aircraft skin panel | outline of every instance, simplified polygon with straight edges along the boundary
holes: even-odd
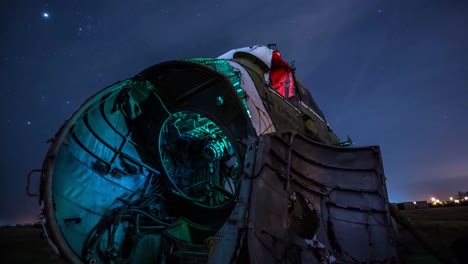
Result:
[[[252,185],[249,214],[249,250],[251,263],[291,263],[290,258],[301,260],[310,263],[319,263],[332,260],[365,263],[397,260],[394,235],[390,219],[387,192],[385,186],[379,147],[348,148],[330,147],[307,139],[293,132],[278,132],[259,137],[254,170],[252,176]],[[322,244],[322,248],[311,246],[311,241]],[[316,256],[327,256],[323,260]],[[315,262],[310,262],[311,254]]]
[[[232,67],[240,72],[241,78],[241,82],[240,86],[246,92],[247,96],[247,103],[251,116],[251,121],[257,133],[257,135],[261,135],[277,131],[259,95],[257,88],[254,83],[252,79],[248,73],[240,64],[233,61],[229,61],[229,63]]]
[[[265,46],[261,45],[255,45],[255,46],[240,48],[231,50],[217,57],[220,59],[229,59],[227,60],[233,59],[236,53],[242,52],[249,53],[260,59],[268,68],[271,68],[271,61],[273,54],[274,51]]]

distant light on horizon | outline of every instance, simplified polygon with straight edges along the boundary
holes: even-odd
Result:
[[[453,200],[453,197],[448,198],[451,200]]]
[[[431,199],[432,202],[435,202],[436,200],[435,196],[434,198],[433,196]]]

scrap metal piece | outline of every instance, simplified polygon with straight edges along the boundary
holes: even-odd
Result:
[[[249,219],[249,250],[251,263],[297,263],[291,260],[297,259],[305,263],[321,263],[335,259],[346,263],[397,262],[394,231],[391,224],[387,193],[380,152],[377,146],[354,148],[343,148],[324,145],[313,141],[293,132],[278,132],[262,136],[257,150],[250,202]],[[320,220],[316,229],[310,228],[314,224],[306,214],[306,210],[299,217],[292,217],[291,197],[295,197],[295,204],[301,196]],[[308,241],[321,241],[317,251],[307,246]],[[321,255],[320,250],[329,254]]]

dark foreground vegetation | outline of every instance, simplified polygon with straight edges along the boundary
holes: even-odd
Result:
[[[52,264],[67,263],[59,257],[53,254],[49,247],[46,239],[41,239],[40,236],[43,228],[33,227],[0,227],[0,245],[1,259],[0,263],[21,263]]]
[[[415,228],[423,234],[430,244],[444,255],[456,259],[456,254],[466,254],[458,258],[468,260],[468,221],[468,206],[462,207],[446,207],[422,209],[400,211],[403,217],[409,220]],[[40,239],[42,228],[28,227],[0,227],[0,249],[2,260],[0,263],[16,263],[57,264],[66,262],[52,253],[45,239]],[[422,264],[441,263],[426,250],[420,244],[408,231],[400,226],[397,234],[398,240],[398,247],[401,257],[402,263],[417,264]]]
[[[431,246],[443,256],[453,261],[457,261],[461,264],[468,263],[468,206],[458,206],[456,207],[441,207],[424,209],[406,210],[400,212],[424,237]],[[400,227],[398,233],[398,246],[401,257],[403,263],[442,263],[435,258],[425,249],[418,242],[408,231]]]

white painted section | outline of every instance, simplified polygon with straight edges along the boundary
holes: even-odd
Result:
[[[234,49],[218,57],[220,59],[226,59],[231,60],[236,52],[244,52],[249,53],[255,56],[264,62],[268,67],[269,68],[271,68],[271,63],[273,51],[267,47],[262,45],[256,45],[254,46],[235,49]]]
[[[258,136],[277,131],[271,119],[267,110],[266,110],[262,100],[252,79],[248,73],[240,64],[233,61],[229,61],[229,63],[233,68],[241,73],[241,81],[240,86],[246,93],[247,97],[246,101],[250,112],[252,125],[255,129]]]
[[[231,50],[222,55],[221,55],[217,58],[221,59],[232,60],[235,53],[240,52],[244,52],[249,53],[253,55],[264,62],[268,67],[270,69],[271,67],[271,63],[273,54],[273,50],[263,45],[254,45],[256,46],[246,47]],[[270,85],[270,79],[269,77],[270,71],[269,69],[268,71],[264,73],[264,81],[266,82],[267,86],[271,88]]]

